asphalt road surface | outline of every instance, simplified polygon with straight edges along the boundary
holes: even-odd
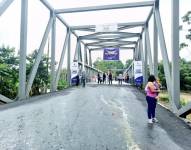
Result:
[[[25,102],[18,102],[5,106],[1,106],[0,111],[0,150],[191,150],[191,129],[181,120],[165,109],[160,106],[157,106],[157,117],[159,122],[152,125],[148,125],[147,121],[145,96],[136,89],[129,86],[118,86],[90,85],[84,88],[80,87],[69,89],[63,92],[44,97],[40,97],[30,101]]]

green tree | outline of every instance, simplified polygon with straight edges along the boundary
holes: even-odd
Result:
[[[19,66],[18,57],[15,56],[15,49],[13,48],[2,46],[0,49],[0,86],[0,93],[3,95],[12,99],[16,97],[18,88],[18,70]]]
[[[188,11],[182,18],[183,22],[187,23],[189,26],[191,23],[191,11]],[[191,28],[189,29],[188,30],[188,34],[186,36],[187,39],[191,40]]]
[[[123,72],[123,70],[119,71],[115,71],[118,69],[124,69],[124,66],[122,62],[120,61],[106,61],[100,59],[100,58],[96,58],[98,59],[93,63],[94,67],[104,72],[108,72],[108,70],[111,70],[114,76],[118,75],[118,74]]]
[[[126,60],[126,62],[124,68],[128,68],[131,64],[133,61],[132,59],[130,59]]]
[[[69,86],[67,80],[67,69],[62,69],[61,71],[60,78],[58,84],[58,90],[62,90],[68,87]]]
[[[50,63],[50,62],[48,57],[45,55],[43,55],[38,68],[35,78],[33,82],[33,86],[32,84],[30,95],[32,96],[33,95],[39,95],[43,93],[45,93],[47,87],[49,87],[50,79],[49,75],[47,71],[48,71],[47,66],[47,61],[48,63],[48,67]],[[37,50],[34,51],[34,52],[27,57],[27,78],[29,78],[29,75],[32,68],[34,64],[36,57],[38,53],[37,54]]]

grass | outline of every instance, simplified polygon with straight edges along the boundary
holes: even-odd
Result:
[[[169,100],[169,96],[167,92],[166,91],[162,91],[159,95],[159,103],[163,104],[165,107],[169,108],[170,107]],[[185,106],[186,105],[190,102],[191,102],[191,93],[181,92],[180,95],[180,102],[181,106]],[[190,120],[191,122],[191,114],[187,115],[186,119]]]

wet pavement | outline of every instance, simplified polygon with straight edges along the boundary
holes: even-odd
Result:
[[[37,98],[33,102],[22,104],[23,102],[12,104],[5,106],[1,106],[0,115],[0,150],[191,150],[191,129],[181,120],[172,114],[172,113],[158,105],[157,108],[157,117],[159,122],[149,126],[147,122],[145,96],[135,88],[128,86],[112,86],[98,85],[94,84],[83,88],[82,87],[72,88],[60,93],[49,96]]]

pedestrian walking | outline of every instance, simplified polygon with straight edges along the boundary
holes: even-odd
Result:
[[[107,83],[106,82],[106,73],[103,73],[103,84]]]
[[[122,74],[119,74],[118,79],[118,84],[121,85],[122,85],[122,82],[123,78]]]
[[[85,87],[86,81],[86,75],[85,71],[82,71],[82,87]]]
[[[101,84],[101,77],[99,73],[97,75],[98,84]]]
[[[109,77],[108,75],[109,79],[109,84],[112,84],[112,74],[113,73],[109,72]]]
[[[156,79],[154,75],[150,75],[148,79],[148,82],[145,88],[146,96],[146,98],[148,106],[147,115],[148,115],[148,123],[158,122],[158,121],[155,116],[155,111],[157,102],[157,98],[158,94],[160,91],[155,84],[156,84]]]

